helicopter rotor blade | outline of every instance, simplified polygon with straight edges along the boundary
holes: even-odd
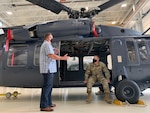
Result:
[[[110,0],[105,3],[96,7],[99,9],[95,9],[90,11],[85,12],[73,10],[70,8],[66,6],[61,3],[58,2],[54,0],[26,0],[34,4],[49,10],[57,14],[59,14],[62,10],[67,12],[69,16],[69,18],[75,18],[73,19],[84,18],[91,18],[96,15],[100,12],[119,3],[125,0]]]
[[[44,8],[53,12],[57,14],[58,14],[63,10],[69,13],[71,13],[72,10],[70,10],[72,9],[54,0],[26,0],[34,4]]]
[[[100,12],[115,5],[121,2],[126,1],[124,0],[109,0],[109,1],[103,4],[98,6],[100,8]]]
[[[86,14],[86,16],[91,18],[96,15],[102,11],[115,5],[125,0],[110,0],[101,5],[97,6],[97,9],[92,10]]]

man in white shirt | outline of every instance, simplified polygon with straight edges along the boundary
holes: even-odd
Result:
[[[41,44],[40,53],[40,72],[43,76],[43,83],[41,95],[40,106],[40,110],[43,111],[53,111],[52,107],[55,107],[56,105],[52,103],[52,96],[51,96],[53,85],[53,77],[55,72],[56,74],[57,70],[56,60],[66,60],[70,57],[67,54],[63,56],[58,56],[60,55],[55,54],[54,49],[51,44],[51,40],[53,39],[53,35],[50,33],[49,33],[45,35],[45,39],[42,45]]]

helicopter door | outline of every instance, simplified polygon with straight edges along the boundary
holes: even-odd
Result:
[[[32,85],[33,81],[30,81],[30,75],[32,75],[32,73],[29,73],[28,68],[27,70],[28,64],[28,59],[29,61],[28,57],[30,52],[28,48],[29,48],[29,45],[27,44],[11,44],[9,48],[9,51],[4,53],[3,62],[3,71],[2,69],[3,77],[3,81],[5,82],[4,85],[7,86],[14,86],[23,87],[27,85],[28,83],[28,85]]]
[[[149,50],[148,44],[146,40],[141,38],[142,39],[128,40],[126,41],[128,58],[128,65],[127,70],[129,74],[129,78],[136,81],[143,81],[147,79],[147,77],[148,79],[150,74],[149,70],[150,68],[149,64],[150,60],[148,52]]]
[[[124,40],[123,40],[120,38],[115,38],[111,40],[111,46],[110,50],[111,48],[112,62],[113,65],[112,70],[112,82],[115,83],[113,82],[118,81],[118,76],[121,75],[126,75],[126,71],[124,67],[125,67],[126,63],[125,56],[125,51],[124,53],[125,49],[124,44]]]

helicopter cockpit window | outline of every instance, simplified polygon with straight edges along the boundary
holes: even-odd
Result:
[[[37,45],[35,49],[34,58],[34,65],[39,66],[39,59],[40,49],[41,45]]]
[[[67,70],[70,71],[79,71],[79,58],[77,57],[70,57],[68,61],[67,59]]]
[[[27,45],[14,46],[15,45],[11,46],[10,46],[7,60],[7,66],[11,67],[15,67],[26,66],[27,64],[27,56],[28,54]]]
[[[89,63],[91,63],[93,60],[93,56],[84,56],[83,59],[83,67],[85,71]]]
[[[147,48],[145,44],[145,41],[140,39],[139,38],[138,43],[139,53],[141,61],[145,61],[148,60],[148,53]]]
[[[126,41],[126,42],[128,54],[128,58],[130,62],[136,62],[137,61],[136,50],[134,44],[135,43],[131,40],[130,40]]]

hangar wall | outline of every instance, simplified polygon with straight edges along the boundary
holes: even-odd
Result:
[[[150,0],[146,0],[142,7],[138,13],[135,14],[137,15],[134,15],[130,21],[131,22],[127,22],[129,23],[125,25],[125,27],[136,30],[140,32],[144,32],[145,31],[149,28],[150,28],[150,18],[149,20],[150,16],[150,6],[149,8],[150,4]],[[145,34],[150,34],[150,29],[149,31]]]
[[[144,18],[143,18],[142,22],[143,20],[143,28],[145,32],[149,27],[150,29],[150,13]],[[146,33],[149,34],[150,34],[150,30]]]

